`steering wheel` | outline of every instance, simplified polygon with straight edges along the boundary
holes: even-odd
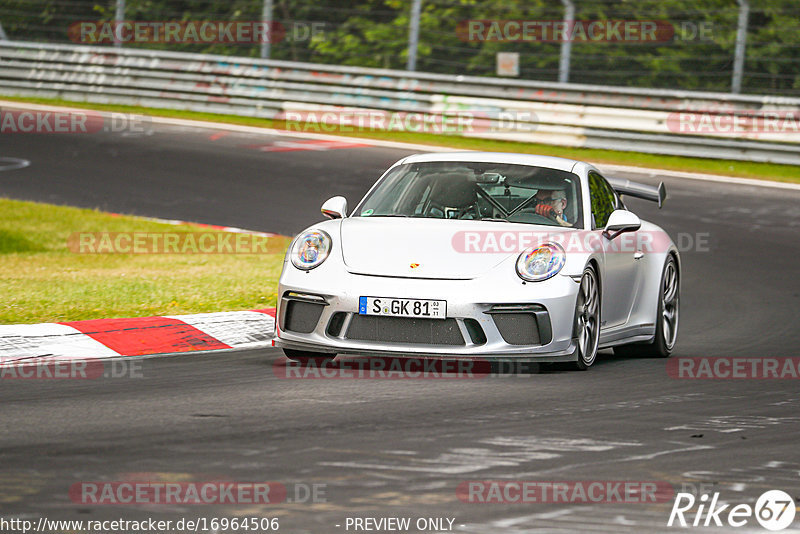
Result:
[[[449,210],[457,209],[459,215],[453,219],[462,219],[467,215],[472,215],[475,217],[479,218],[477,213],[476,206],[474,203],[462,209],[462,208],[447,207],[435,201],[430,201],[427,210],[428,217],[434,216],[432,212],[435,210],[441,212],[441,216],[435,216],[435,218],[449,218],[447,215]]]
[[[520,215],[522,214],[526,215],[526,222],[537,224],[547,224],[551,225],[555,222],[554,220],[536,213],[535,208],[524,208],[513,215],[511,221],[516,215]]]

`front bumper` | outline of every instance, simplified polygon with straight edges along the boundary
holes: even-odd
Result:
[[[570,276],[558,275],[547,281],[523,284],[517,277],[488,283],[485,279],[463,280],[442,280],[382,277],[347,273],[336,277],[337,292],[330,292],[331,282],[325,278],[292,273],[280,282],[275,347],[335,354],[352,354],[376,356],[456,358],[549,362],[577,360],[576,344],[572,337],[576,299],[579,286]],[[447,301],[447,319],[394,321],[388,317],[378,320],[370,319],[372,330],[364,327],[366,316],[358,316],[359,299],[362,295],[395,298],[437,299]],[[407,339],[395,332],[385,333],[394,325],[409,329]],[[302,315],[294,311],[303,308]]]

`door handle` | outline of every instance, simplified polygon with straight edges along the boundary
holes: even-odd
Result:
[[[640,258],[644,257],[644,253],[640,251],[637,251],[633,256],[634,259],[637,260],[642,259]]]

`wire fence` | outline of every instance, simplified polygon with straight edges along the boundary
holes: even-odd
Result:
[[[565,81],[584,84],[734,92],[737,40],[742,51],[741,93],[800,96],[800,3],[794,0],[563,0],[559,3],[542,0],[421,0],[415,70],[436,73],[495,77],[499,72],[524,80]],[[120,14],[117,0],[4,0],[0,5],[0,23],[9,40],[110,45],[105,32],[115,20],[130,23],[125,34],[114,33],[114,39],[119,46],[255,57],[265,54],[264,41],[270,58],[305,62],[399,69],[407,68],[413,0],[262,0],[204,1],[126,0]],[[200,22],[236,23],[250,31],[244,38],[220,39],[220,25],[214,26],[213,38],[203,33]],[[158,23],[181,22],[177,39],[165,39]],[[267,39],[254,39],[253,23],[269,21]],[[574,4],[574,21],[563,26],[568,4]],[[565,42],[568,54],[568,70],[565,77]],[[185,34],[188,27],[201,35]]]

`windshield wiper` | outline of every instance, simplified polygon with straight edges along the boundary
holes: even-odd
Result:
[[[484,217],[479,220],[484,221],[503,222],[510,222],[506,219],[500,218]]]
[[[372,214],[368,216],[365,216],[371,218],[380,217],[399,217],[406,218],[410,217],[408,215],[400,214]]]

